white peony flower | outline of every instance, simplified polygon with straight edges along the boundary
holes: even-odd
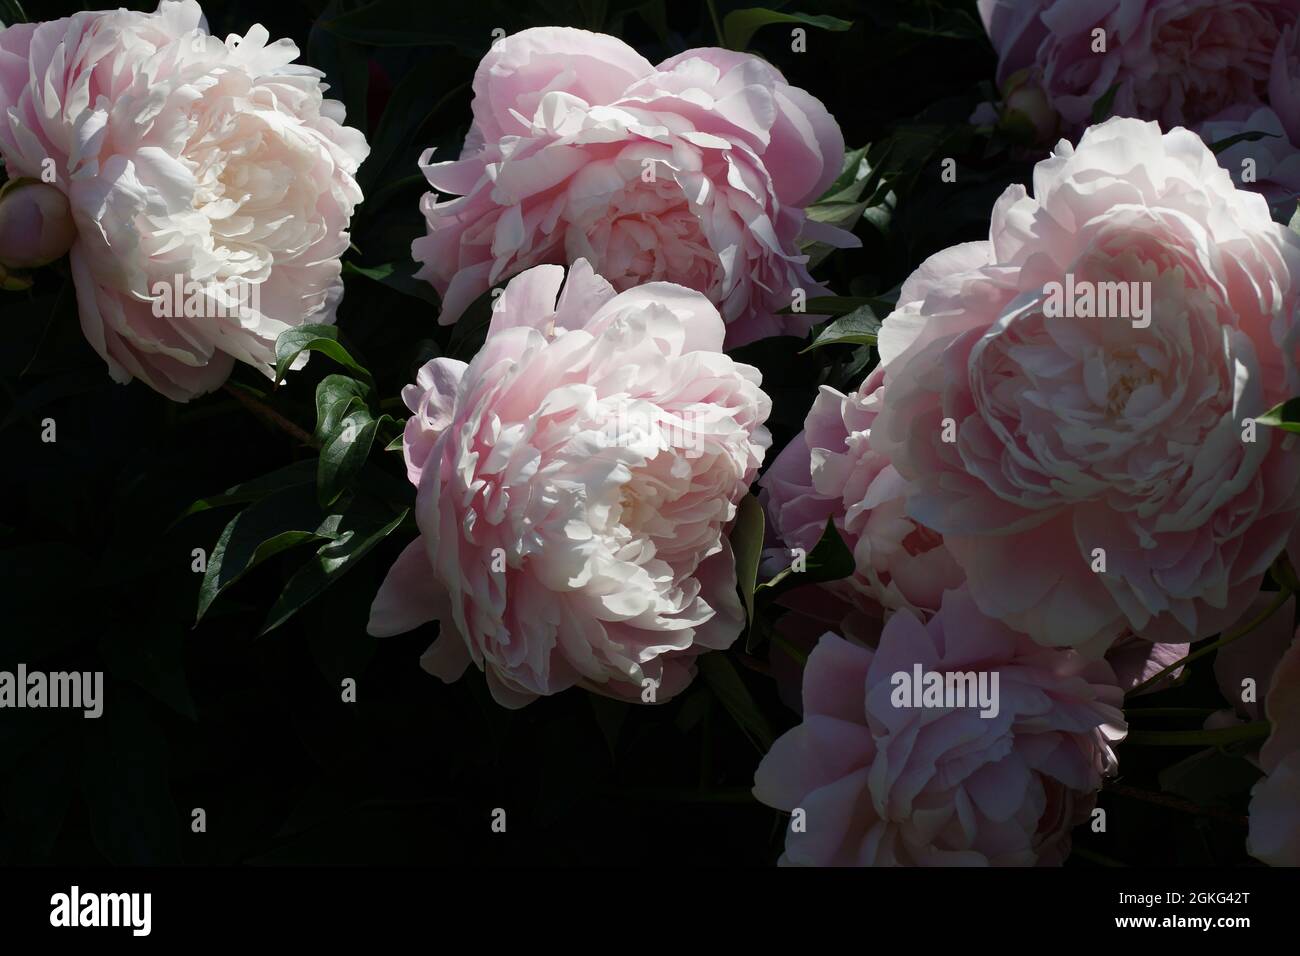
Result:
[[[324,99],[320,71],[294,63],[299,51],[288,39],[272,43],[261,25],[223,41],[208,34],[198,3],[163,1],[154,15],[127,11],[91,12],[40,24],[19,24],[0,31],[0,151],[11,177],[45,178],[67,194],[78,233],[70,257],[83,331],[119,383],[138,378],[168,397],[183,401],[221,386],[237,358],[270,374],[277,335],[306,322],[331,323],[342,292],[340,257],[349,245],[348,220],[362,196],[353,175],[369,150],[362,133],[345,127],[342,104]]]

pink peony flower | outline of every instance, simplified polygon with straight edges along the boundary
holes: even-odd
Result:
[[[485,671],[495,699],[512,708],[578,684],[612,695],[641,699],[671,697],[690,682],[698,653],[731,645],[745,623],[726,532],[771,440],[763,424],[771,409],[756,370],[722,355],[724,326],[715,308],[697,291],[656,282],[619,294],[579,259],[558,297],[565,270],[556,265],[537,266],[511,280],[497,304],[486,343],[469,365],[442,357],[427,364],[402,395],[412,411],[403,440],[409,478],[417,487],[416,516],[422,535],[401,554],[374,601],[368,630],[378,636],[400,633],[437,618],[442,632],[423,660],[425,668],[448,682],[457,679],[471,660]]]
[[[942,538],[904,513],[908,483],[872,443],[872,424],[884,402],[883,369],[876,369],[857,391],[847,396],[823,385],[808,415],[804,430],[786,446],[761,479],[762,497],[773,528],[788,547],[811,551],[823,534],[829,517],[854,553],[857,572],[847,582],[832,582],[828,587],[844,598],[862,600],[886,610],[906,608],[922,613],[937,611],[943,592],[963,583],[964,573],[944,547]]]
[[[127,11],[81,13],[48,23],[15,25],[0,31],[0,109],[9,119],[0,126],[0,149],[11,176],[41,177],[50,168],[71,206],[78,233],[70,257],[83,332],[119,383],[138,378],[171,399],[185,400],[220,387],[237,358],[271,375],[275,340],[282,331],[307,322],[331,323],[342,292],[339,258],[349,245],[348,219],[362,196],[352,175],[369,150],[361,133],[344,127],[342,104],[323,99],[320,71],[294,64],[298,51],[288,39],[268,44],[268,32],[260,26],[222,41],[208,35],[198,3],[163,1],[154,15]]]
[[[1296,813],[1300,804],[1300,750],[1294,750],[1272,763],[1266,776],[1253,786],[1249,814],[1248,852],[1257,859],[1273,866],[1300,866],[1300,816]]]
[[[1070,829],[1087,817],[1100,784],[1117,767],[1112,745],[1126,734],[1120,692],[1105,661],[1088,662],[1075,651],[1044,648],[980,614],[966,594],[948,591],[938,614],[925,625],[909,611],[900,611],[888,621],[876,651],[826,634],[809,658],[803,685],[804,722],[777,740],[756,771],[754,794],[760,801],[787,812],[804,811],[800,827],[791,826],[781,862],[788,865],[1023,865],[1060,863],[1069,853]],[[913,675],[918,666],[923,672],[983,674],[996,693],[997,714],[987,718],[970,706],[899,706],[897,674]]]
[[[1156,124],[1116,118],[1086,131],[1077,149],[1064,141],[1034,170],[1034,199],[1020,185],[1009,187],[993,208],[989,240],[956,246],[930,257],[903,285],[897,310],[884,320],[879,346],[889,398],[875,420],[870,440],[910,484],[907,514],[942,535],[981,610],[1049,645],[1104,647],[1129,630],[1150,641],[1181,643],[1217,632],[1241,616],[1288,535],[1300,506],[1300,464],[1295,437],[1247,421],[1295,393],[1295,374],[1278,344],[1294,349],[1300,239],[1272,220],[1261,196],[1236,190],[1207,147],[1187,129],[1161,135]]]
[[[1248,853],[1271,865],[1300,866],[1300,639],[1295,627],[1295,599],[1291,598],[1251,631],[1216,652],[1214,670],[1219,689],[1231,707],[1206,719],[1206,728],[1226,728],[1249,721],[1269,720],[1271,726],[1269,736],[1258,750],[1244,755],[1265,774],[1254,786],[1249,811]],[[1243,624],[1258,617],[1275,599],[1277,594],[1261,593],[1244,616]]]
[[[431,163],[432,149],[420,161],[433,187],[458,198],[442,201],[432,192],[422,202],[429,234],[413,243],[412,254],[443,298],[442,323],[453,323],[473,300],[500,280],[538,263],[568,263],[583,257],[620,292],[650,281],[669,281],[702,292],[718,307],[727,325],[727,347],[775,334],[804,335],[813,323],[813,315],[778,315],[799,288],[810,297],[827,293],[809,274],[796,240],[815,239],[841,246],[860,244],[843,230],[806,220],[803,209],[828,187],[842,167],[844,144],[839,127],[817,99],[787,84],[779,71],[755,56],[718,49],[694,49],[654,66],[617,38],[566,28],[536,28],[495,42],[474,75],[474,120],[459,160]]]
[[[1260,752],[1259,763],[1266,776],[1253,787],[1249,815],[1248,853],[1260,860],[1274,866],[1300,866],[1300,639],[1294,639],[1274,669],[1264,705],[1265,713],[1271,724],[1271,731]]]
[[[1266,100],[1274,54],[1283,29],[1297,21],[1299,0],[981,0],[977,5],[999,60],[998,83],[1005,83],[1018,71],[1029,70],[1063,120],[1076,131],[1086,125],[1096,103],[1114,87],[1113,114],[1159,121],[1164,128],[1196,124],[1234,105],[1258,105]],[[1095,51],[1094,30],[1104,30],[1105,52]]]

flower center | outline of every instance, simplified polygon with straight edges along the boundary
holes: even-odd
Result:
[[[585,231],[588,244],[598,258],[597,270],[621,292],[654,280],[672,282],[707,294],[716,282],[720,271],[720,263],[702,230],[699,215],[693,210],[676,182],[667,179],[645,184],[639,180],[628,185],[612,198],[602,218]]]
[[[1133,349],[1123,349],[1113,353],[1108,357],[1107,370],[1111,379],[1107,393],[1106,413],[1112,417],[1118,417],[1123,413],[1132,394],[1139,388],[1146,385],[1158,384],[1161,380],[1158,372],[1144,363]]]

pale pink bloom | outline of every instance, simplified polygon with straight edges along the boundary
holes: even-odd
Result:
[[[955,246],[930,257],[903,285],[897,310],[884,320],[878,343],[889,397],[871,429],[872,443],[909,482],[909,516],[942,535],[981,610],[1049,645],[1090,646],[1097,654],[1125,632],[1172,644],[1212,635],[1241,616],[1296,520],[1300,475],[1295,437],[1248,421],[1296,392],[1296,277],[1300,275],[1300,239],[1272,220],[1262,196],[1236,189],[1204,143],[1184,128],[1161,135],[1156,124],[1117,118],[1087,130],[1076,149],[1064,141],[1034,171],[1034,198],[1020,185],[1010,187],[993,207],[989,240]],[[1065,291],[1072,280],[1076,290],[1104,291],[1108,311],[1123,311],[1118,282],[1130,298],[1127,314],[1083,318]]]
[[[715,308],[697,291],[655,282],[619,294],[581,259],[569,270],[546,264],[513,278],[498,301],[485,345],[469,364],[443,358],[432,360],[402,394],[412,413],[403,439],[408,475],[418,489],[415,512],[422,535],[401,554],[373,603],[369,629],[377,637],[402,632],[437,618],[441,634],[424,658],[425,669],[450,682],[472,662],[485,671],[494,697],[509,707],[576,685],[630,699],[667,699],[690,683],[697,654],[731,645],[745,623],[727,531],[771,441],[763,423],[771,410],[757,371],[722,354],[724,326]]]
[[[778,315],[800,288],[810,297],[828,293],[809,274],[798,240],[820,240],[841,246],[859,244],[850,233],[805,219],[804,207],[821,195],[841,170],[844,148],[841,131],[818,99],[788,84],[775,68],[753,55],[712,48],[687,51],[654,66],[617,38],[570,28],[534,28],[495,42],[474,77],[473,122],[459,160],[431,162],[432,149],[420,160],[430,184],[453,199],[427,194],[422,203],[429,234],[413,243],[412,254],[444,299],[440,321],[451,324],[489,287],[534,264],[586,260],[620,292],[649,281],[670,281],[705,293],[725,318],[729,348],[771,334],[805,334],[814,321],[810,314]]]
[[[198,3],[163,1],[154,15],[129,11],[89,12],[41,24],[18,24],[0,31],[0,148],[10,175],[40,178],[51,158],[58,188],[67,194],[78,233],[70,259],[83,332],[119,383],[138,378],[171,399],[185,400],[219,387],[237,359],[271,375],[277,335],[307,322],[331,323],[342,292],[340,257],[349,245],[348,226],[353,207],[362,197],[353,175],[369,150],[361,133],[343,126],[343,105],[324,98],[320,71],[294,63],[299,52],[290,40],[271,42],[261,25],[222,41],[209,35]],[[177,306],[177,275],[194,289],[189,316]],[[249,289],[237,309],[230,289]]]
[[[849,866],[914,865],[1039,865],[1060,863],[1069,853],[1071,829],[1087,817],[1103,779],[1117,768],[1112,745],[1126,734],[1121,693],[1105,661],[1088,662],[1076,651],[1045,648],[981,615],[963,591],[947,592],[939,612],[925,625],[909,611],[899,611],[888,621],[875,651],[827,633],[810,656],[804,675],[802,723],[777,740],[756,771],[754,794],[761,801],[786,812],[803,811],[799,826],[788,831],[782,864]],[[924,672],[972,672],[998,676],[997,715],[983,718],[975,707],[896,706],[896,673],[913,674],[918,663]]]
[[[1098,101],[1114,88],[1113,115],[1158,120],[1164,128],[1197,124],[1233,105],[1257,105],[1266,101],[1274,55],[1283,29],[1296,22],[1300,0],[979,0],[978,8],[999,60],[997,78],[1000,85],[1020,71],[1027,71],[1071,130],[1083,129]],[[1094,35],[1096,30],[1104,31],[1104,53]]]
[[[1275,866],[1300,866],[1300,639],[1295,638],[1273,670],[1264,708],[1272,729],[1260,752],[1259,763],[1266,776],[1256,784],[1252,791],[1247,849],[1255,858]]]
[[[1253,787],[1249,813],[1248,852],[1257,859],[1274,866],[1300,866],[1300,813],[1296,812],[1300,804],[1300,750],[1293,749],[1270,763],[1267,774]]]
[[[924,614],[937,610],[943,591],[958,587],[964,580],[963,572],[944,547],[942,538],[904,513],[908,483],[873,444],[871,427],[885,400],[882,369],[876,369],[858,390],[846,396],[826,385],[821,388],[806,419],[805,428],[783,450],[761,479],[762,495],[769,519],[780,540],[788,547],[810,552],[822,537],[829,517],[854,555],[857,572],[844,582],[834,582],[828,587],[847,600],[865,601],[887,611],[905,607]],[[792,563],[788,550],[783,564]]]
[[[1265,774],[1253,787],[1249,815],[1248,853],[1272,865],[1300,866],[1300,644],[1295,627],[1295,600],[1291,597],[1254,629],[1215,652],[1214,670],[1220,691],[1231,706],[1208,717],[1204,725],[1211,729],[1232,727],[1247,722],[1269,720],[1271,732],[1261,747],[1242,754]],[[1260,593],[1238,626],[1254,621],[1278,596],[1274,593]]]

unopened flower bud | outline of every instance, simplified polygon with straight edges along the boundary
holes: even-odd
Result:
[[[0,194],[0,266],[12,269],[31,269],[53,262],[67,253],[76,237],[76,231],[67,198],[60,190],[48,184],[32,180],[10,182]]]

